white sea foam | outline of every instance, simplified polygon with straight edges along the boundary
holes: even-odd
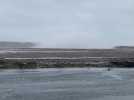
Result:
[[[107,76],[113,78],[117,80],[122,80],[122,78],[119,72],[113,71],[105,71],[107,72],[103,72],[102,75],[103,76]]]

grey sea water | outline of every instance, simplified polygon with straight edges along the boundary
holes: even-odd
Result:
[[[107,71],[107,69],[103,68],[102,69],[88,68],[82,68],[84,69],[78,68],[73,69],[69,68],[65,68],[67,69],[44,69],[24,70],[1,70],[0,73],[0,100],[134,100],[134,69],[112,69],[111,71]]]

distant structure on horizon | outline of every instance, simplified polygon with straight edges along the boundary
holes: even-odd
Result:
[[[35,46],[35,44],[30,42],[10,42],[0,41],[0,48],[30,48]]]

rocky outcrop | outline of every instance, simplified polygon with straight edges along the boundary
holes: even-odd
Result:
[[[132,58],[93,58],[77,59],[68,59],[70,58],[66,59],[42,59],[44,58],[36,59],[37,58],[33,59],[26,59],[22,58],[24,59],[1,59],[0,62],[0,68],[21,68],[19,69],[28,68],[53,68],[51,67],[55,68],[56,66],[56,68],[73,67],[123,67],[130,68],[134,67],[134,59]]]
[[[129,51],[125,50],[103,49],[82,49],[84,50],[70,49],[65,50],[63,49],[48,49],[34,48],[26,49],[22,48],[24,49],[18,49],[14,51],[13,48],[11,51],[10,49],[5,52],[4,53],[0,51],[0,58],[1,56],[0,63],[0,68],[21,68],[19,69],[28,68],[52,68],[59,67],[57,68],[72,67],[120,67],[133,68],[134,66],[134,50]]]

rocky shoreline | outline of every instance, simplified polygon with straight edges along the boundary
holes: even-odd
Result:
[[[3,69],[8,69],[17,68],[21,69],[28,68],[59,68],[72,67],[70,68],[77,67],[107,67],[111,68],[114,67],[133,68],[134,66],[134,50],[127,50],[109,49],[42,49],[38,48],[34,49],[35,48],[30,49],[25,48],[21,49],[16,49],[0,50],[0,68]]]

